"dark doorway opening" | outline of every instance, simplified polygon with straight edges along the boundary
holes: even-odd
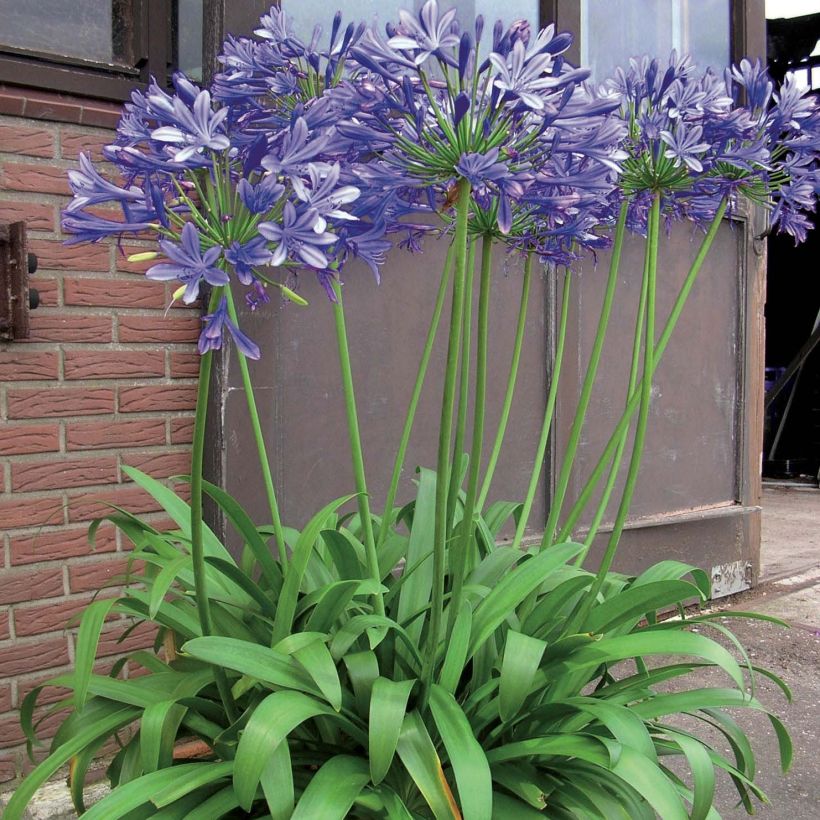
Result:
[[[820,232],[819,218],[815,215],[815,229],[809,232],[807,242],[796,246],[792,238],[783,234],[772,234],[768,239],[767,294],[765,316],[766,338],[766,403],[763,466],[764,479],[793,482],[817,487],[820,470]],[[770,71],[778,83],[791,74],[797,82],[820,91],[820,51],[817,47],[820,36],[820,2],[816,13],[785,19],[767,20],[767,47]]]

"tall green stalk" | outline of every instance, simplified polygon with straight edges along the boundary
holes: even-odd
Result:
[[[550,377],[550,384],[545,411],[529,484],[522,510],[518,521],[511,549],[519,550],[532,508],[538,484],[543,474],[544,459],[554,414],[566,340],[572,276],[571,271],[566,269],[562,294],[561,312],[553,368]]]
[[[621,205],[617,222],[607,282],[595,336],[579,398],[576,408],[554,493],[550,505],[550,511],[541,544],[541,549],[553,543],[553,539],[565,498],[575,460],[599,365],[614,300],[625,233],[628,204],[625,199]]]
[[[459,339],[461,328],[464,284],[467,262],[467,232],[471,193],[470,183],[464,179],[458,181],[458,194],[456,206],[455,251],[455,265],[447,356],[442,399],[438,446],[433,555],[433,574],[430,621],[422,674],[424,703],[429,694],[443,617],[446,558],[448,474],[456,381],[459,353]]]
[[[390,529],[394,505],[402,472],[405,462],[407,449],[415,417],[436,337],[451,275],[454,245],[449,246],[429,327],[407,411],[394,463],[377,540],[377,549],[385,543]]]
[[[582,623],[595,601],[605,581],[617,550],[636,487],[646,438],[652,394],[652,381],[655,368],[655,313],[657,266],[660,220],[660,195],[655,193],[648,217],[645,317],[643,364],[643,376],[640,391],[640,401],[631,457],[619,506],[606,548],[592,585],[585,595],[568,631],[573,633],[574,627]]]
[[[519,309],[510,368],[500,417],[495,439],[488,462],[483,482],[476,506],[479,511],[483,510],[495,471],[508,424],[520,361],[526,324],[528,304],[531,286],[533,258],[533,254],[529,253],[526,258]]]
[[[486,406],[487,360],[489,329],[489,309],[493,242],[491,236],[484,236],[482,240],[481,267],[478,312],[476,362],[472,436],[464,514],[458,536],[454,541],[454,548],[451,553],[452,596],[450,606],[450,628],[460,610],[469,549],[472,543],[473,525],[481,466]]]
[[[206,420],[212,368],[212,350],[201,355],[191,457],[191,556],[194,584],[194,594],[202,635],[207,636],[213,633],[204,549],[203,526],[203,467]],[[237,712],[224,669],[214,665],[213,672],[215,681],[230,723],[236,721]],[[208,311],[212,313],[218,303],[221,289],[217,288],[212,291]]]
[[[610,467],[610,471],[584,543],[585,548],[575,561],[576,566],[582,566],[600,527],[601,522],[606,512],[620,469],[621,463],[628,439],[629,427],[623,431]],[[637,311],[626,399],[627,405],[636,387],[639,376],[643,334],[643,323],[645,318],[648,280],[649,250],[647,242],[639,303]]]
[[[642,381],[633,392],[625,410],[615,428],[591,474],[570,511],[556,541],[560,543],[570,536],[604,473],[611,461],[624,431],[628,429],[631,419],[639,404]],[[680,290],[654,350],[653,361],[656,369],[667,346],[703,264],[716,236],[727,207],[727,200],[722,200]]]
[[[244,355],[237,353],[238,361],[250,419],[265,489],[266,496],[271,517],[278,556],[283,568],[287,566],[288,558],[283,528],[268,456],[263,434],[256,402],[255,395],[247,361]],[[234,300],[229,286],[225,290],[229,316],[234,323],[239,324]]]
[[[468,240],[467,266],[465,272],[460,342],[459,388],[456,404],[456,418],[451,462],[452,467],[449,478],[447,506],[447,540],[452,535],[458,499],[462,483],[462,470],[466,422],[469,403],[470,381],[470,360],[472,344],[472,318],[473,288],[475,261],[475,242]]]
[[[333,288],[336,299],[333,309],[348,428],[348,432],[359,514],[361,522],[367,567],[370,577],[379,585],[381,580],[376,549],[366,481],[359,423],[358,419],[343,304],[341,286],[338,280],[333,279]],[[384,615],[385,610],[382,592],[377,590],[373,595],[374,607],[377,614]]]

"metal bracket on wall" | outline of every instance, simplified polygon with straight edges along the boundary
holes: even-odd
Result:
[[[29,312],[39,305],[39,293],[34,289],[29,288],[28,278],[37,268],[36,255],[28,253],[25,221],[10,223],[0,223],[0,342],[29,338]]]

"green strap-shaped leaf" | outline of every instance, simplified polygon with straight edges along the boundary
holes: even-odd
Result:
[[[288,744],[284,741],[279,743],[271,754],[262,772],[260,781],[272,820],[288,820],[292,814],[295,800],[292,765]]]
[[[521,563],[517,567],[502,578],[490,593],[478,606],[474,614],[472,635],[469,653],[469,658],[473,656],[501,623],[533,592],[537,589],[555,569],[573,558],[583,549],[582,545],[570,543],[556,545]]]
[[[139,739],[142,768],[146,773],[171,765],[173,757],[173,748],[178,729],[188,711],[186,706],[180,705],[179,701],[196,695],[203,688],[213,681],[213,670],[207,669],[202,671],[183,674],[178,674],[176,683],[171,690],[167,700],[148,705],[143,713],[140,723]],[[141,680],[149,683],[159,675],[142,676]],[[167,677],[167,672],[158,674]],[[159,686],[158,691],[165,687]]]
[[[523,507],[522,502],[506,501],[495,501],[489,507],[483,517],[492,533],[497,536],[508,519],[513,517],[516,521]]]
[[[562,702],[577,710],[586,713],[602,724],[612,735],[615,740],[634,749],[642,754],[649,760],[656,762],[657,756],[653,742],[644,722],[633,710],[620,705],[609,703],[601,698],[587,697],[577,697]]]
[[[737,662],[727,650],[714,641],[699,634],[683,631],[676,632],[673,641],[667,631],[642,630],[628,635],[603,639],[580,649],[564,661],[567,667],[572,669],[635,657],[643,657],[653,655],[668,655],[671,650],[678,654],[702,658],[723,669],[742,690],[744,686],[743,674]]]
[[[392,763],[405,715],[408,700],[415,680],[395,681],[379,676],[373,683],[370,700],[369,715],[369,753],[370,773],[373,784],[378,785],[387,774]]]
[[[63,743],[32,771],[16,789],[4,811],[3,820],[21,820],[28,804],[39,787],[44,783],[76,754],[80,753],[85,747],[98,739],[112,734],[134,720],[139,714],[139,710],[131,707],[119,707],[115,704],[110,704],[108,714],[87,722],[70,738]]]
[[[523,622],[522,630],[527,634],[546,637],[558,627],[564,623],[581,591],[590,586],[595,577],[589,573],[582,573],[563,581],[543,596]]]
[[[160,813],[154,810],[153,805],[160,808],[167,806],[205,786],[229,777],[233,764],[232,760],[224,762],[208,762],[184,764],[152,772],[120,785],[88,810],[82,817],[91,820],[114,820],[126,816],[149,803],[153,804],[149,816],[153,817]]]
[[[224,511],[231,522],[241,534],[257,561],[270,589],[276,592],[280,591],[283,581],[282,572],[273,555],[271,549],[262,537],[250,517],[235,499],[219,487],[207,481],[203,481],[203,489]]]
[[[493,794],[492,813],[492,820],[544,820],[545,815],[540,811],[525,803],[509,795],[502,792],[497,792]]]
[[[595,765],[610,768],[612,749],[601,739],[586,735],[558,735],[543,736],[510,743],[488,750],[486,756],[491,765],[525,757],[556,757],[579,758]]]
[[[502,662],[499,691],[499,715],[502,721],[509,721],[517,714],[531,690],[534,677],[539,667],[542,657],[547,646],[544,641],[510,630],[506,634],[506,640]]]
[[[167,701],[162,703],[152,705],[146,708],[142,715],[140,722],[140,751],[142,767],[146,773],[170,766],[173,758],[173,747],[179,726],[186,713],[186,709],[172,701]]]
[[[277,605],[272,637],[272,643],[276,643],[291,632],[300,590],[306,569],[316,542],[330,515],[339,507],[351,499],[353,495],[348,495],[335,500],[320,510],[308,523],[297,538],[290,561],[287,567],[283,586]]]
[[[335,582],[317,591],[315,606],[307,620],[306,629],[313,631],[328,632],[335,628],[340,617],[363,583],[359,580],[351,579]]]
[[[434,684],[431,689],[430,707],[434,721],[444,744],[456,781],[464,820],[491,820],[492,808],[492,780],[489,766],[484,751],[475,736],[469,721],[451,693]]]
[[[349,530],[343,528],[339,530],[329,529],[322,530],[320,534],[326,546],[331,559],[337,570],[339,578],[343,580],[361,579],[365,573],[365,553],[364,548],[360,541],[354,537]]]
[[[83,614],[77,637],[75,655],[74,690],[74,704],[77,711],[82,710],[87,698],[88,686],[96,656],[101,630],[106,618],[118,601],[117,597],[92,601],[86,608]]]
[[[436,820],[461,820],[460,812],[444,775],[441,763],[429,734],[420,715],[414,711],[405,716],[397,747],[397,752],[403,764],[430,808]]]
[[[631,587],[598,605],[591,611],[583,626],[586,631],[597,633],[609,632],[625,625],[633,626],[648,612],[654,612],[659,609],[672,608],[693,598],[701,600],[701,593],[697,586],[686,581],[669,580],[649,582]]]
[[[250,811],[264,770],[270,758],[280,743],[284,742],[291,731],[306,721],[319,715],[334,716],[335,712],[323,703],[300,692],[283,691],[270,694],[258,704],[247,723],[237,746],[233,776],[233,784],[240,806],[246,811]]]
[[[472,625],[472,610],[468,602],[464,601],[454,623],[450,638],[447,643],[444,660],[439,676],[439,685],[448,692],[455,693],[459,681],[464,671],[467,655]]]
[[[374,652],[369,649],[361,652],[349,653],[344,654],[342,658],[345,665],[350,683],[353,689],[357,713],[363,718],[368,716],[372,687],[380,672],[378,660]]]
[[[680,579],[690,574],[692,578],[699,589],[704,600],[711,598],[711,583],[708,576],[704,570],[695,566],[672,560],[665,560],[653,565],[640,574],[631,584],[631,588],[655,581],[672,580]]]
[[[433,542],[436,483],[436,473],[422,467],[419,471],[418,489],[415,503],[413,521],[406,553],[406,567],[414,567],[414,572],[402,586],[395,615],[397,621],[402,622],[425,607],[429,603],[433,571],[433,562],[430,546]],[[415,645],[419,644],[425,621],[425,615],[414,620],[408,627],[408,634]]]
[[[190,529],[191,517],[190,506],[174,492],[160,482],[136,468],[124,464],[122,470],[139,486],[156,500],[176,523],[186,538],[190,539],[191,533]],[[203,546],[206,554],[222,558],[228,561],[233,561],[232,556],[206,524],[203,528]]]
[[[153,580],[151,584],[148,615],[151,620],[155,619],[168,591],[183,569],[190,565],[191,560],[189,555],[179,555],[169,562],[163,561],[163,567]]]
[[[512,764],[495,764],[492,768],[492,776],[494,783],[499,784],[517,798],[536,809],[541,810],[546,806],[546,795],[537,772],[531,765],[521,761]]]
[[[677,791],[670,780],[657,764],[648,760],[643,755],[629,747],[623,746],[620,751],[617,761],[611,770],[643,796],[663,820],[688,820],[688,815]]]
[[[257,604],[261,613],[272,620],[275,616],[276,611],[269,596],[246,574],[232,562],[228,562],[216,557],[205,557],[206,565],[214,568],[226,578],[244,591],[248,597]]]
[[[420,670],[422,664],[420,655],[408,632],[392,619],[378,615],[359,615],[354,617],[334,635],[330,648],[332,656],[337,660],[341,659],[354,642],[366,631],[372,628],[384,628],[394,630],[408,651],[409,659],[414,662],[416,671]]]
[[[523,555],[520,551],[505,548],[499,549],[483,558],[467,577],[467,584],[473,586],[483,586],[493,588],[503,575],[508,572],[511,566],[522,559]]]
[[[337,755],[327,761],[311,779],[296,806],[291,820],[344,820],[355,800],[367,784],[370,776],[366,763],[360,758],[343,755]]]
[[[684,733],[671,732],[667,730],[667,734],[678,744],[688,763],[693,779],[692,806],[689,820],[707,820],[712,809],[715,790],[715,773],[713,764],[707,750],[702,742]]]
[[[255,679],[272,685],[316,695],[321,693],[310,678],[296,662],[288,656],[269,648],[248,642],[219,636],[206,636],[188,641],[182,646],[182,652],[203,661],[231,669]]]
[[[336,712],[341,711],[342,701],[342,691],[338,673],[334,661],[326,644],[320,640],[294,651],[294,656],[298,662],[312,678],[326,699]]]

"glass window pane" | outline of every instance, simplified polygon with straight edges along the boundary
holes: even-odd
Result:
[[[320,23],[326,31],[337,8],[342,10],[344,23],[363,21],[370,23],[375,20],[381,28],[386,22],[398,20],[397,8],[412,8],[417,11],[422,7],[424,0],[407,1],[396,4],[386,3],[382,0],[340,0],[330,5],[324,0],[283,0],[282,6],[293,20],[296,32],[303,38],[309,38],[316,23]],[[476,15],[483,14],[485,21],[485,43],[495,21],[500,17],[506,24],[518,19],[527,19],[537,29],[539,0],[508,0],[501,5],[495,0],[439,0],[440,12],[456,7],[463,30],[472,30]]]
[[[38,0],[34,3],[23,0],[0,0],[0,40],[3,45],[21,49],[106,63],[125,65],[133,65],[133,20],[130,0]]]
[[[202,30],[203,4],[202,0],[178,0],[176,7],[176,63],[175,67],[184,72],[187,76],[196,81],[201,81],[203,75],[202,70],[203,49],[202,40]]]
[[[581,64],[592,69],[594,78],[599,81],[610,75],[615,67],[625,64],[629,58],[646,54],[664,59],[674,47],[679,54],[690,54],[697,65],[702,68],[709,66],[720,72],[730,61],[730,0],[581,0]]]

